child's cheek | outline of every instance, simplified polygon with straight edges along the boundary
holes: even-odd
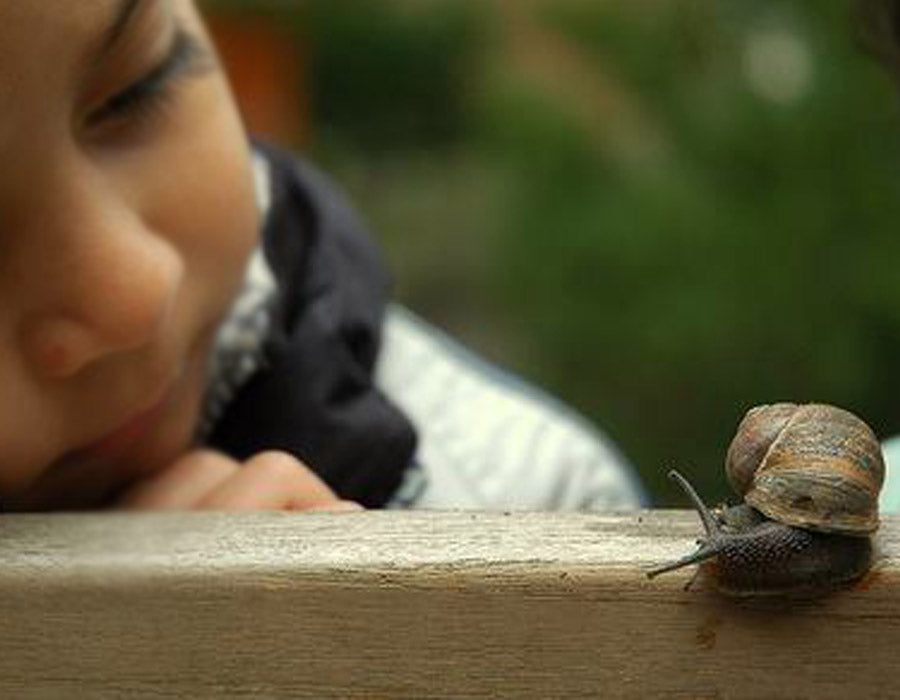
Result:
[[[249,145],[223,80],[209,79],[192,93],[190,110],[180,114],[172,132],[158,141],[158,149],[144,171],[142,214],[147,226],[171,245],[182,258],[184,275],[176,300],[172,322],[165,333],[171,346],[178,347],[184,356],[199,344],[209,347],[202,339],[212,333],[229,309],[243,279],[251,251],[258,242],[260,221],[256,201]],[[141,472],[152,473],[166,466],[163,462],[176,458],[178,447],[186,447],[198,419],[197,413],[204,383],[191,381],[177,411],[136,460]],[[203,380],[208,356],[204,356],[198,376]]]
[[[197,87],[175,125],[171,137],[162,140],[148,197],[144,200],[151,225],[184,255],[186,274],[186,290],[195,295],[205,314],[222,313],[233,296],[242,277],[249,253],[259,237],[259,217],[255,200],[250,154],[246,137],[224,80],[213,76]]]

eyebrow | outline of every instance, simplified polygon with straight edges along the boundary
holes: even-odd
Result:
[[[108,52],[120,39],[125,32],[141,4],[143,4],[144,0],[120,0],[116,9],[108,26],[101,35],[96,54],[98,56]]]

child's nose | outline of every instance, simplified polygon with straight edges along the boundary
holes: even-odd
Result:
[[[157,338],[172,309],[181,281],[183,270],[182,259],[165,238],[138,225],[118,230],[95,230],[93,238],[80,245],[63,245],[59,251],[48,253],[57,259],[41,271],[56,276],[44,289],[53,289],[26,318],[23,328],[25,354],[36,371],[44,377],[61,379],[75,375],[93,363],[114,354],[142,347]]]

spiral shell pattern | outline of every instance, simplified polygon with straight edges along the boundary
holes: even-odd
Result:
[[[884,463],[879,441],[865,422],[846,410],[823,404],[798,404],[780,403],[752,408],[743,419],[726,455],[726,474],[735,491],[744,496],[744,501],[773,520],[810,530],[864,536],[878,528],[877,500],[884,480]]]

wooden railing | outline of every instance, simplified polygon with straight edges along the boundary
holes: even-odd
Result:
[[[900,519],[886,519],[876,539],[879,553],[873,572],[850,589],[816,600],[735,601],[718,596],[703,583],[684,592],[690,569],[647,580],[645,568],[691,550],[700,526],[692,513],[658,511],[618,516],[579,514],[388,512],[345,514],[254,513],[10,515],[0,517],[0,698],[174,697],[447,698],[767,697],[854,698],[900,696],[897,668],[900,657]]]

